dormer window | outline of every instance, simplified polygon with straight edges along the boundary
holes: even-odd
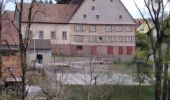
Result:
[[[96,19],[99,19],[100,15],[96,15]]]
[[[92,6],[92,10],[95,10],[95,8],[96,7]]]
[[[123,18],[122,15],[119,15],[119,19],[121,20]]]
[[[86,19],[87,15],[85,14],[84,13],[83,18]]]

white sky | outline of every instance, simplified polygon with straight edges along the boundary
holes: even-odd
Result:
[[[140,18],[141,17],[133,1],[133,0],[121,0],[130,13],[134,18]],[[134,0],[137,4],[144,14],[145,13],[146,13],[143,0]],[[8,3],[8,5],[6,7],[7,10],[14,10],[14,4],[12,3]],[[169,9],[168,7],[167,10]]]

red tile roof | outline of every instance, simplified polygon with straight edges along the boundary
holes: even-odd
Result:
[[[136,22],[138,26],[144,23],[144,20],[142,19],[135,19]]]
[[[29,43],[28,48],[30,49],[34,49],[34,46],[36,50],[51,50],[52,49],[52,45],[49,39],[32,39]]]
[[[33,16],[35,17],[31,17],[33,18],[32,22],[48,23],[68,23],[71,18],[78,7],[78,4],[43,4],[37,3],[39,4],[34,4],[34,6],[32,12],[32,16]],[[29,9],[31,5],[27,3],[28,4],[24,4],[23,7],[24,8],[23,11],[23,22],[27,22],[28,18]],[[17,7],[19,7],[19,4],[17,4]]]
[[[2,30],[1,39],[7,41],[9,45],[19,45],[19,40],[18,36],[17,31],[12,22],[12,21],[14,17],[14,12],[8,11],[6,13],[6,17],[2,22]],[[2,45],[6,45],[6,43],[4,42],[2,42]]]

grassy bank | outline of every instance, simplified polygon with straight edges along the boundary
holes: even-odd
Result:
[[[76,85],[68,86],[66,87],[70,90],[67,96],[66,95],[66,100],[88,100],[88,90],[89,92],[89,96],[90,100],[154,100],[154,91],[153,86],[127,86],[113,85],[115,86],[107,85],[96,86],[90,87],[92,88]]]

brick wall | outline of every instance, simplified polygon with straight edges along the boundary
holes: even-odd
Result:
[[[2,56],[1,59],[1,67],[2,65],[1,71],[2,75],[0,76],[4,79],[11,78],[13,78],[10,72],[12,72],[12,73],[15,77],[16,78],[21,78],[22,74],[21,65],[20,57],[18,56]]]

